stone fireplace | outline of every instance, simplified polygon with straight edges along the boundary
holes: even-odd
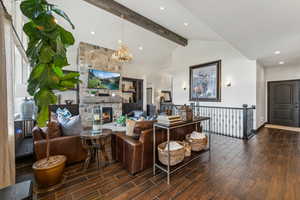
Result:
[[[80,113],[83,125],[84,126],[89,128],[92,124],[92,112],[94,107],[98,105],[102,107],[105,114],[105,118],[104,123],[112,122],[112,120],[121,116],[122,114],[122,90],[94,89],[88,89],[88,73],[89,69],[93,69],[112,72],[116,72],[122,74],[122,68],[121,64],[111,59],[111,57],[114,51],[113,50],[81,42],[79,46],[79,51],[78,62],[80,74],[80,78],[82,82],[79,89],[80,99]]]

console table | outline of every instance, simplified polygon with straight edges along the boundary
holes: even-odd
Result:
[[[210,118],[208,117],[200,117],[193,121],[188,122],[184,122],[181,124],[176,125],[172,126],[168,126],[157,123],[154,123],[153,128],[153,174],[155,175],[156,171],[156,167],[157,168],[161,170],[166,173],[167,173],[167,184],[170,184],[170,175],[181,168],[185,166],[194,160],[199,158],[200,157],[202,153],[209,151],[209,156],[210,158],[211,138],[211,125]],[[198,124],[204,121],[208,121],[209,125],[208,136],[208,146],[205,150],[198,152],[192,152],[191,156],[190,157],[186,157],[182,162],[174,166],[170,166],[170,150],[169,152],[170,146],[170,130],[195,124],[196,126],[196,131],[198,128]],[[167,135],[168,155],[168,164],[167,166],[163,165],[158,162],[156,162],[156,128],[160,128],[168,130],[167,131]]]

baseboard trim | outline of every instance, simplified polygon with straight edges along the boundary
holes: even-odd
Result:
[[[261,126],[256,129],[255,131],[256,135],[267,123],[268,122],[264,122]]]

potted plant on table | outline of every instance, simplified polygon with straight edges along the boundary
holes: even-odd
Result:
[[[67,15],[61,10],[54,5],[49,3],[45,0],[24,0],[20,5],[22,13],[28,18],[28,22],[23,26],[23,30],[29,39],[28,46],[26,54],[29,59],[32,70],[28,82],[28,93],[33,96],[38,109],[37,122],[40,127],[44,127],[49,120],[48,109],[49,104],[57,104],[57,98],[53,91],[57,90],[64,91],[75,87],[75,86],[79,81],[79,73],[75,72],[64,74],[63,69],[64,67],[69,65],[67,59],[66,53],[68,47],[74,44],[74,38],[72,34],[59,25],[57,23],[55,16],[59,16],[68,21],[74,30],[74,26]],[[58,183],[61,179],[67,157],[59,155],[50,157],[49,151],[50,147],[49,141],[49,137],[47,134],[47,155],[45,159],[42,159],[34,163],[33,167],[37,181],[41,186],[49,186]]]

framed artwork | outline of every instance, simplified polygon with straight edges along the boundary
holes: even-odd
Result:
[[[220,60],[212,62],[198,65],[190,67],[190,87],[189,91],[190,101],[210,101],[212,102],[221,101],[221,60]]]
[[[160,103],[161,102],[172,102],[172,98],[171,91],[161,91]]]

